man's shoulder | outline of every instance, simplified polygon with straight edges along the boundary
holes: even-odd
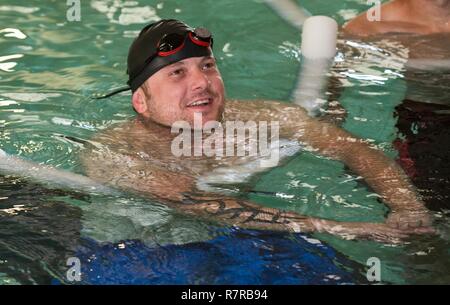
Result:
[[[82,151],[80,153],[80,158],[83,164],[88,164],[92,165],[100,161],[111,160],[115,159],[115,157],[121,150],[129,148],[129,136],[127,136],[128,132],[133,121],[129,121],[119,122],[111,125],[96,132],[89,140]]]
[[[231,100],[226,102],[225,115],[226,119],[266,119],[270,118],[274,119],[278,116],[286,116],[294,114],[298,117],[306,116],[306,112],[302,107],[292,103],[273,100]]]
[[[97,132],[91,137],[90,141],[93,146],[98,146],[107,147],[112,150],[118,150],[122,149],[129,150],[136,146],[141,146],[145,144],[158,136],[157,132],[151,128],[146,128],[142,122],[138,119],[140,118],[136,117],[126,121],[115,123]],[[91,144],[91,148],[94,148]]]
[[[236,107],[247,107],[247,106],[251,107],[265,105],[267,106],[283,104],[288,104],[285,102],[273,100],[259,99],[231,99],[233,100],[228,100],[226,101],[226,105]]]
[[[133,129],[133,126],[137,124],[135,123],[136,119],[135,118],[124,121],[114,123],[97,131],[93,136],[92,138],[93,140],[98,139],[106,139],[112,136],[113,135],[117,137],[123,136]]]

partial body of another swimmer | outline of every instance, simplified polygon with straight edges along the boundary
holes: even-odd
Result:
[[[378,34],[394,33],[412,33],[425,35],[439,33],[450,33],[450,0],[394,0],[386,3],[381,6],[380,16],[380,20],[369,20],[366,11],[347,23],[343,29],[348,33],[363,36]]]
[[[409,67],[429,70],[432,69],[450,69],[450,0],[394,0],[381,5],[380,14],[380,20],[374,20],[368,17],[368,12],[363,13],[346,23],[343,27],[344,34],[360,37],[367,39],[383,39],[387,38],[399,41],[403,46],[409,50],[408,58],[410,59],[407,65]]]

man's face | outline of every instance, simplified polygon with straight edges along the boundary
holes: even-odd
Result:
[[[224,108],[225,97],[223,80],[222,79],[214,58],[210,56],[188,58],[180,61],[163,68],[151,76],[141,88],[146,91],[143,97],[147,106],[145,111],[141,113],[143,116],[163,125],[170,126],[177,121],[187,121],[192,127],[194,120],[194,113],[201,113],[203,124],[213,120],[220,121]]]

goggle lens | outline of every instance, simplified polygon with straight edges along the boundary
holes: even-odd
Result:
[[[186,36],[176,33],[167,34],[162,37],[158,44],[157,48],[157,52],[159,56],[168,56],[175,53],[182,48]],[[188,35],[192,42],[199,46],[208,47],[212,46],[212,36],[210,32],[205,28],[197,28],[192,32],[188,32]]]
[[[184,36],[176,33],[171,33],[173,34],[168,34],[162,37],[159,43],[157,48],[159,53],[160,52],[168,52],[172,51],[176,49],[182,45],[184,41]]]

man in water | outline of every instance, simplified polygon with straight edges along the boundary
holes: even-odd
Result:
[[[369,21],[371,11],[365,12],[348,22],[344,27],[344,32],[379,48],[392,45],[408,57],[403,71],[398,71],[403,75],[402,79],[406,82],[405,98],[396,108],[398,119],[397,127],[402,137],[395,140],[395,145],[399,150],[399,158],[405,169],[407,169],[416,186],[427,190],[429,199],[427,203],[428,207],[439,211],[449,206],[448,199],[450,195],[448,179],[449,167],[444,165],[450,157],[447,140],[450,130],[449,125],[450,93],[450,0],[396,0],[388,2],[381,6],[379,20]],[[410,126],[421,126],[412,133]],[[391,43],[400,41],[400,45]]]
[[[386,241],[405,237],[411,233],[432,233],[430,215],[402,170],[395,162],[363,141],[334,126],[308,116],[303,108],[296,105],[272,101],[232,101],[225,98],[224,84],[212,52],[213,42],[210,32],[203,28],[192,29],[182,22],[175,20],[162,20],[145,27],[130,47],[128,58],[129,85],[132,91],[132,104],[138,115],[134,120],[110,128],[95,137],[93,143],[98,143],[95,148],[86,151],[83,157],[87,175],[99,181],[129,191],[149,196],[181,212],[195,215],[226,224],[255,229],[283,230],[298,232],[326,232],[346,237],[359,237]],[[391,209],[385,223],[348,223],[303,216],[293,212],[263,207],[248,200],[225,194],[211,184],[228,184],[230,179],[237,183],[248,181],[249,177],[264,170],[248,156],[231,156],[181,155],[174,153],[174,143],[180,135],[171,131],[171,126],[194,126],[188,133],[206,130],[209,123],[222,124],[235,121],[250,122],[269,122],[270,126],[279,126],[280,152],[281,157],[292,155],[299,150],[299,142],[325,156],[344,162],[355,174],[360,175]],[[202,147],[209,138],[202,135],[200,143]],[[201,118],[200,127],[196,122],[197,117]],[[189,152],[198,145],[194,143]],[[237,147],[243,143],[233,143]]]
[[[421,34],[450,33],[450,0],[394,0],[386,3],[381,6],[379,21],[369,21],[366,12],[353,19],[345,25],[344,30],[348,33],[364,36],[378,34],[393,33],[410,33]]]
[[[379,20],[370,20],[372,16],[371,11],[364,12],[344,25],[343,29],[344,33],[354,36],[365,37],[369,42],[378,39],[386,39],[398,41],[408,50],[408,61],[405,67],[412,69],[435,71],[450,68],[449,56],[450,52],[450,0],[394,0],[386,3],[380,7],[379,14]]]

